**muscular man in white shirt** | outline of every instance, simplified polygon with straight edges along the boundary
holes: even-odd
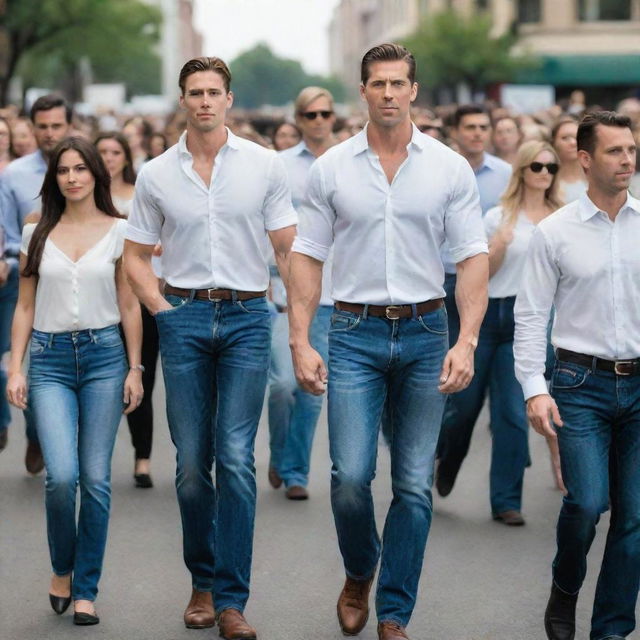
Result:
[[[586,115],[578,129],[578,157],[588,179],[588,192],[541,222],[534,233],[515,309],[516,329],[514,347],[517,377],[522,386],[532,426],[541,434],[558,438],[564,481],[567,489],[557,526],[557,552],[553,564],[553,583],[545,615],[545,627],[549,640],[573,640],[575,633],[575,606],[586,571],[586,559],[600,515],[611,506],[611,522],[594,601],[590,640],[620,639],[628,637],[635,627],[635,609],[640,579],[640,251],[640,202],[629,195],[628,187],[635,168],[636,148],[629,119],[609,111]],[[552,334],[557,360],[548,392],[544,378],[547,324],[552,304],[556,311]]]
[[[367,622],[369,592],[379,560],[380,574],[376,602],[380,640],[407,638],[405,630],[414,606],[431,516],[431,477],[445,394],[466,387],[473,373],[473,352],[487,300],[487,250],[474,174],[465,159],[420,131],[410,121],[409,108],[417,94],[414,57],[403,47],[389,43],[372,48],[362,59],[360,94],[369,106],[369,125],[358,135],[328,150],[311,167],[306,198],[300,211],[300,228],[292,256],[289,302],[292,353],[298,381],[309,391],[322,394],[327,377],[324,361],[309,343],[308,330],[320,298],[322,266],[333,244],[332,298],[336,301],[329,334],[329,431],[332,462],[332,506],[347,578],[338,602],[338,619],[344,634],[357,635]],[[387,396],[391,424],[390,443],[394,500],[387,516],[382,545],[376,529],[371,489],[375,471],[379,425]],[[444,272],[439,250],[446,237],[458,269],[458,304],[462,313],[459,341],[448,351],[446,312],[442,301]]]
[[[185,561],[192,576],[193,594],[184,616],[187,628],[213,627],[214,607],[222,638],[254,640],[257,632],[244,621],[243,612],[248,597],[256,494],[253,448],[267,381],[271,323],[265,295],[268,284],[267,248],[270,238],[281,274],[287,277],[288,256],[297,221],[282,160],[272,151],[235,136],[225,126],[225,114],[232,104],[229,69],[219,58],[198,58],[185,63],[180,75],[180,102],[187,115],[187,130],[176,145],[144,166],[139,175],[129,225],[125,263],[135,292],[157,321],[166,391],[169,427],[177,452],[177,489],[183,524]],[[163,245],[163,274],[167,283],[164,298],[159,292],[150,261],[157,241]],[[211,473],[214,460],[215,464],[215,488]]]

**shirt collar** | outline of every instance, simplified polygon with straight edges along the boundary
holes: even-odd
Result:
[[[589,198],[586,192],[578,198],[578,211],[581,221],[585,222],[601,211]],[[628,208],[637,214],[640,214],[640,201],[630,195],[630,194],[627,190],[627,198],[623,206],[621,207],[620,212]]]
[[[369,149],[368,136],[367,138],[368,122],[361,131],[352,138],[353,142],[353,156],[357,155]],[[427,136],[419,131],[419,130],[412,122],[412,136],[409,144],[419,150],[423,150],[427,143]]]
[[[178,151],[180,155],[185,156],[192,157],[192,153],[188,150],[186,141],[187,139],[187,131],[185,130],[181,135],[178,141]],[[239,140],[237,136],[227,127],[225,127],[227,134],[227,140],[225,144],[222,148],[227,146],[233,149],[239,149]]]

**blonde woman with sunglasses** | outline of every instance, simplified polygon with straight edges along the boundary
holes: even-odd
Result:
[[[490,398],[492,445],[492,455],[490,475],[490,499],[493,519],[509,526],[524,525],[521,508],[524,471],[529,459],[528,446],[528,424],[522,391],[515,377],[513,353],[514,322],[513,310],[529,242],[537,223],[561,206],[557,191],[558,157],[550,144],[531,140],[520,147],[514,163],[514,172],[498,206],[488,211],[484,219],[489,242],[489,304],[480,332],[476,353],[474,378],[468,388],[451,396],[446,407],[441,436],[441,451],[437,474],[438,490],[446,495],[451,489],[468,448],[474,424],[472,416],[476,416],[488,389]]]

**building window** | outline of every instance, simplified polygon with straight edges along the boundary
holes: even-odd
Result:
[[[605,21],[626,20],[631,20],[631,0],[579,0],[578,5],[578,14],[579,20],[588,22],[601,20]]]
[[[518,0],[517,7],[518,10],[517,17],[519,23],[536,23],[541,21],[541,0]]]

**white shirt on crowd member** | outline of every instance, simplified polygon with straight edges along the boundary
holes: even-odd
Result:
[[[304,200],[310,169],[317,158],[309,150],[304,140],[293,147],[282,151],[280,154],[286,166],[290,184],[293,204],[296,210],[300,209]],[[331,294],[332,285],[331,281],[332,259],[332,251],[323,265],[321,298],[319,304],[323,306],[333,306],[333,301]]]
[[[488,298],[505,298],[517,295],[520,285],[525,264],[528,247],[536,226],[522,210],[518,215],[512,230],[514,239],[507,245],[503,261],[499,268],[489,280],[488,289]],[[489,210],[483,219],[486,232],[489,241],[503,223],[503,207],[499,206]]]
[[[108,232],[75,262],[56,246],[51,238],[47,238],[38,271],[33,328],[38,331],[54,333],[102,328],[116,324],[121,320],[117,297],[115,267],[123,252],[127,221],[123,219],[114,219],[114,223]],[[36,223],[29,223],[24,226],[20,252],[27,256],[29,245]]]
[[[140,244],[153,245],[160,240],[163,246],[162,265],[163,275],[170,286],[191,289],[223,288],[250,291],[266,291],[269,281],[267,261],[269,245],[267,232],[297,224],[297,215],[292,205],[284,164],[276,152],[236,136],[227,129],[227,141],[217,154],[210,184],[206,185],[193,167],[193,157],[186,147],[186,131],[177,143],[166,152],[145,164],[137,178],[133,207],[129,220],[127,239]]]
[[[436,140],[421,133],[414,125],[411,140],[407,147],[408,155],[390,185],[377,156],[369,147],[366,128],[357,135],[330,149],[317,159],[310,171],[307,195],[300,211],[300,225],[292,250],[325,262],[333,244],[334,254],[332,298],[337,301],[380,305],[416,303],[444,297],[444,271],[439,250],[446,237],[455,263],[487,251],[476,182],[472,169],[464,158]]]
[[[584,194],[581,198],[565,206],[539,223],[533,235],[515,308],[516,325],[514,347],[516,375],[523,388],[525,399],[548,392],[544,377],[549,313],[553,304],[556,312],[551,340],[554,347],[611,360],[630,359],[640,357],[640,253],[637,246],[640,241],[640,201],[629,195],[614,222]]]

